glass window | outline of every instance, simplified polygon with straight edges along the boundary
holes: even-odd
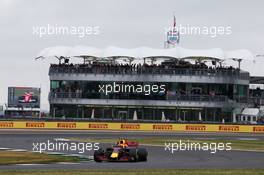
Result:
[[[59,81],[51,81],[51,89],[55,89],[59,88]]]

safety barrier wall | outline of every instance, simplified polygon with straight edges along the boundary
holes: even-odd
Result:
[[[10,128],[19,129],[49,129],[84,130],[103,130],[136,131],[150,131],[159,132],[166,131],[171,132],[175,131],[196,132],[231,132],[238,133],[242,132],[251,133],[264,133],[264,125],[242,125],[208,124],[178,124],[150,123],[121,123],[99,122],[50,122],[28,121],[0,121],[0,129],[6,129]]]

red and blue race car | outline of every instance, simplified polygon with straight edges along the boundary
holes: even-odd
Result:
[[[129,141],[125,139],[120,139],[117,143],[117,144],[109,148],[106,148],[104,151],[101,147],[100,149],[95,151],[94,154],[94,161],[98,162],[107,161],[115,161],[126,162],[130,162],[147,161],[148,152],[147,151],[145,148],[140,148],[138,142],[130,141]]]

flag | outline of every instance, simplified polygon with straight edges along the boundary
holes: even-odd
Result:
[[[179,32],[176,27],[176,18],[174,14],[173,19],[173,28],[169,31],[167,33],[167,43],[170,44],[174,45],[179,43],[180,36]]]

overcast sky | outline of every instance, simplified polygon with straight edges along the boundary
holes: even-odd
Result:
[[[83,45],[101,48],[112,46],[128,48],[132,48],[144,46],[156,48],[163,48],[165,36],[164,33],[164,28],[172,25],[173,12],[177,19],[177,25],[206,26],[231,26],[232,34],[212,38],[211,36],[205,35],[181,35],[180,46],[193,49],[198,49],[221,48],[225,50],[244,49],[248,49],[254,54],[264,54],[264,19],[264,1],[260,0],[191,0],[77,0],[0,0],[0,54],[1,58],[0,69],[0,104],[5,104],[7,101],[7,86],[34,86],[42,88],[41,105],[43,109],[48,109],[48,94],[49,88],[48,67],[50,62],[55,62],[56,60],[49,59],[42,61],[35,61],[34,59],[43,48],[60,45],[69,46]],[[76,26],[99,26],[100,35],[91,35],[81,38],[75,35],[53,35],[41,37],[33,34],[33,26],[45,26],[49,25]],[[254,75],[260,75],[264,76],[264,61],[259,59],[252,63],[243,63],[241,67],[251,72]]]

